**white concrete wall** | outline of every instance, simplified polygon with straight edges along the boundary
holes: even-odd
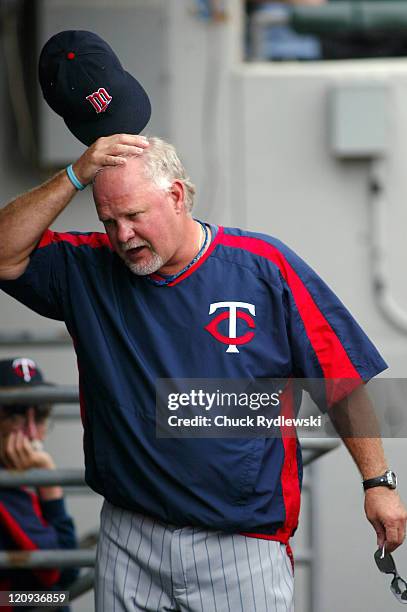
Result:
[[[405,135],[407,124],[407,64],[404,60],[339,64],[243,66],[239,63],[241,32],[239,0],[231,0],[228,20],[215,25],[199,21],[192,14],[193,3],[188,0],[168,0],[168,53],[167,62],[169,131],[198,187],[197,216],[219,223],[239,225],[278,236],[301,254],[337,292],[381,350],[391,366],[389,376],[406,376],[407,339],[384,322],[374,304],[369,280],[367,163],[338,162],[330,156],[327,131],[327,94],[334,82],[377,78],[390,84],[392,104],[392,144],[388,167],[388,222],[391,283],[397,300],[407,308],[407,292],[404,277],[407,179],[404,172]],[[358,474],[343,448],[320,460],[314,469],[315,540],[319,570],[314,580],[318,603],[311,612],[351,612],[392,610],[398,605],[388,590],[389,582],[374,568],[375,535],[363,515],[363,499]],[[5,200],[41,180],[30,169],[12,163],[7,132],[1,128],[0,199]],[[49,445],[61,466],[82,464],[80,425],[62,425],[52,432]],[[70,349],[47,350],[38,349],[29,351],[56,382],[75,383],[77,378],[74,355]],[[1,327],[10,329],[31,328],[58,328],[58,324],[34,315],[5,296],[0,294]],[[79,195],[54,226],[58,229],[97,229],[89,193]],[[95,525],[100,501],[92,498],[69,498],[68,504],[78,521],[80,534]],[[403,474],[406,440],[384,441],[391,466],[401,474],[400,490],[407,500],[407,487]],[[310,612],[306,602],[306,573],[299,568],[297,576],[296,612]],[[406,547],[395,554],[401,573],[407,565]],[[7,99],[0,100],[1,117],[10,117]],[[74,608],[75,612],[91,609],[90,599]],[[295,539],[305,546],[306,538],[303,528]],[[4,83],[3,67],[0,63],[0,80]],[[1,348],[0,357],[11,353]]]

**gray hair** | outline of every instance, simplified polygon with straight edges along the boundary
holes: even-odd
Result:
[[[160,138],[156,137],[148,137],[149,145],[144,151],[142,155],[146,176],[159,188],[166,190],[170,188],[173,181],[178,180],[183,183],[185,190],[185,208],[187,212],[191,212],[193,206],[196,189],[177,154],[174,146]]]

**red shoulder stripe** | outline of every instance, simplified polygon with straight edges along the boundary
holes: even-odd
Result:
[[[47,246],[52,243],[61,242],[67,242],[77,247],[79,246],[86,245],[95,248],[105,247],[112,248],[107,235],[103,233],[94,232],[90,234],[75,234],[54,232],[48,229],[44,233],[38,245],[38,249]]]
[[[234,248],[240,248],[270,260],[278,267],[290,288],[299,312],[304,324],[307,335],[313,347],[324,374],[324,378],[333,379],[362,379],[350,360],[341,342],[329,323],[318,307],[304,283],[280,251],[272,245],[258,238],[231,235],[224,233],[221,238],[221,244]]]

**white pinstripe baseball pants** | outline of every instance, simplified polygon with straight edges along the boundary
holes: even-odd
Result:
[[[228,534],[224,532],[191,527],[180,528],[165,524],[145,516],[118,508],[105,501],[102,509],[100,534],[98,543],[95,584],[96,612],[128,612],[132,611],[167,612],[171,611],[210,612],[293,612],[293,577],[291,565],[284,546],[278,542]]]

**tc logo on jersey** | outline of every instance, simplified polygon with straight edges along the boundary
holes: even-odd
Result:
[[[85,98],[92,104],[92,105],[98,115],[100,112],[105,112],[112,98],[105,88],[100,88]]]
[[[35,362],[30,359],[24,358],[16,358],[12,364],[12,368],[15,373],[18,377],[23,378],[25,382],[30,382],[32,378],[36,373],[37,370]]]
[[[254,332],[248,331],[237,338],[237,319],[241,319],[245,321],[250,329],[255,329],[255,323],[253,319],[255,315],[255,305],[242,302],[219,302],[210,304],[209,315],[211,315],[221,308],[226,308],[228,310],[218,314],[205,328],[214,338],[223,343],[229,345],[226,351],[228,353],[239,353],[237,346],[245,344],[251,341],[254,336]],[[229,320],[228,336],[221,334],[218,330],[219,324],[226,319]],[[248,310],[250,314],[245,311]]]

